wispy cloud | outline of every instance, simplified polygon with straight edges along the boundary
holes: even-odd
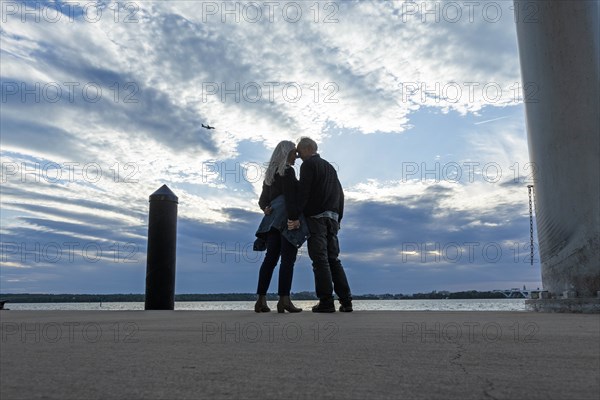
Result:
[[[502,120],[508,118],[508,116],[503,116],[505,117],[500,117],[487,120],[478,122],[475,122],[474,125],[479,125],[488,123],[493,122],[500,120]]]

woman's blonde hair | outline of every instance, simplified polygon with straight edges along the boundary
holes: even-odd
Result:
[[[296,148],[295,144],[290,141],[284,140],[279,143],[274,150],[270,159],[266,172],[265,177],[265,181],[266,185],[270,186],[274,180],[276,173],[283,177],[287,164],[288,157],[290,152]]]

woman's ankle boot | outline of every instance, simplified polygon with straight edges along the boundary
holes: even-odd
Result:
[[[284,313],[284,311],[289,311],[287,312],[294,313],[300,312],[303,310],[300,308],[295,307],[291,301],[289,294],[288,296],[280,296],[277,306],[278,313]]]
[[[270,312],[270,308],[268,307],[266,299],[266,295],[259,295],[254,308],[256,313],[266,312]]]

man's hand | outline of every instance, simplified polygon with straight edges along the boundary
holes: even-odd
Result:
[[[289,220],[288,218],[287,227],[288,225],[288,230],[292,230],[299,229],[300,227],[300,221],[298,220]]]
[[[272,213],[272,209],[271,206],[268,206],[263,210],[265,215],[270,215]]]

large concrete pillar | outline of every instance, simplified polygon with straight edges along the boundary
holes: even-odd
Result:
[[[599,1],[593,0],[547,1],[515,0],[515,6],[518,11],[517,32],[523,84],[525,89],[525,105],[530,159],[536,169],[534,180],[536,216],[543,287],[554,297],[559,297],[569,290],[569,297],[596,297],[600,287],[600,73]]]

